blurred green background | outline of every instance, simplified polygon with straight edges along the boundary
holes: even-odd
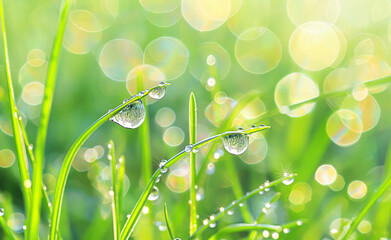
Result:
[[[250,199],[245,206],[255,219],[275,192],[282,192],[281,198],[266,215],[264,223],[282,224],[300,219],[306,220],[305,224],[280,235],[280,239],[338,239],[341,224],[353,217],[391,172],[390,134],[391,130],[390,88],[386,85],[365,88],[364,82],[390,75],[391,2],[387,0],[151,0],[128,1],[117,0],[78,0],[73,3],[65,35],[48,134],[44,181],[51,197],[64,156],[75,139],[91,124],[102,115],[135,92],[135,72],[141,71],[146,89],[163,81],[171,83],[164,98],[158,101],[144,101],[148,109],[152,166],[155,170],[162,159],[168,159],[188,145],[188,103],[190,92],[196,95],[198,114],[198,141],[213,135],[238,101],[251,94],[255,96],[226,130],[262,124],[270,125],[271,129],[251,137],[247,152],[239,156],[229,155],[219,143],[207,160],[208,146],[196,155],[200,167],[205,162],[198,190],[198,205],[199,223],[236,199],[232,189],[239,186],[244,193],[256,188],[267,180],[274,180],[288,173],[298,173],[293,184],[277,186],[267,193]],[[126,174],[123,219],[131,210],[143,190],[140,131],[123,128],[108,121],[90,137],[76,156],[66,188],[63,213],[60,228],[64,239],[110,239],[112,235],[110,204],[110,166],[107,157],[107,143],[112,138],[119,154],[124,154],[126,161]],[[55,32],[61,1],[38,0],[4,0],[4,6],[13,78],[18,106],[22,113],[31,142],[35,140],[49,55]],[[134,239],[169,239],[164,220],[163,206],[166,202],[177,237],[188,238],[189,204],[188,158],[176,163],[157,185],[160,191],[159,198],[149,203],[135,230]],[[0,206],[6,209],[5,215],[11,228],[18,232],[23,232],[24,213],[13,141],[4,68],[4,57],[0,61],[1,71],[0,96]],[[371,210],[354,234],[353,239],[390,239],[391,196],[390,191]],[[235,209],[233,215],[222,218],[215,228],[206,231],[205,237],[230,223],[244,222],[240,209]],[[316,102],[291,110],[290,105],[320,96]],[[343,96],[324,98],[323,95],[335,91],[347,91]],[[230,235],[227,239],[246,239],[246,233]],[[43,237],[47,231],[47,221],[44,217],[40,230]]]

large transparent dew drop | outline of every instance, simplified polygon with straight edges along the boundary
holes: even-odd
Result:
[[[162,98],[165,94],[166,90],[166,87],[164,86],[159,86],[155,88],[150,91],[149,94],[150,97],[157,100]]]
[[[153,201],[155,201],[159,196],[159,189],[155,186],[154,186],[151,192],[148,197],[148,200]]]
[[[247,134],[237,133],[233,134],[232,134],[225,136],[222,137],[222,141],[225,149],[230,153],[235,155],[239,155],[246,151],[247,147],[248,149],[249,142],[249,138]]]
[[[125,128],[129,128],[133,129],[139,127],[143,122],[145,118],[145,109],[142,100],[138,100],[138,101],[133,102],[126,106],[119,112],[117,114],[110,118],[110,120],[120,125]]]

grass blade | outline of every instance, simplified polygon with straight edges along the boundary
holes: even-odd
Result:
[[[189,155],[190,161],[190,203],[191,201],[190,208],[190,235],[192,235],[197,228],[197,221],[196,214],[197,216],[196,205],[196,152],[191,151]],[[195,97],[193,91],[190,95],[189,106],[189,143],[191,147],[196,141],[197,114],[197,110]]]
[[[265,189],[269,189],[269,188],[281,183],[285,180],[291,179],[293,177],[297,176],[297,174],[292,174],[289,176],[283,177],[270,183],[268,182],[260,186],[260,187],[249,192],[240,198],[233,202],[221,211],[215,215],[215,217],[209,221],[207,222],[209,223],[198,228],[196,232],[191,236],[190,235],[190,239],[194,239],[206,229],[210,226],[208,225],[215,223],[229,211],[238,206],[245,201],[261,192],[265,191]]]
[[[169,233],[171,240],[174,240],[174,234],[173,232],[171,223],[168,216],[167,205],[165,202],[164,209],[165,219],[167,227],[167,229]]]
[[[0,0],[0,16],[3,42],[5,62],[6,76],[8,90],[10,111],[14,138],[17,156],[19,175],[21,183],[21,187],[24,201],[26,214],[28,215],[30,211],[31,207],[31,193],[30,189],[26,187],[24,183],[30,180],[27,163],[27,159],[25,157],[24,150],[23,141],[20,128],[18,121],[18,113],[15,102],[15,94],[13,89],[13,85],[11,75],[10,63],[8,51],[7,37],[6,34],[4,14],[3,7],[3,2],[4,1]]]
[[[120,214],[122,211],[123,193],[124,186],[125,168],[125,158],[122,154],[119,159],[119,166],[117,178],[117,196],[118,222],[119,226],[121,226],[121,219]],[[120,230],[120,229],[121,228],[117,229]]]
[[[124,107],[133,102],[143,98],[148,95],[150,91],[157,87],[155,87],[150,90],[139,94],[124,102],[118,106],[114,109],[105,114],[92,124],[85,132],[81,134],[68,151],[61,168],[54,192],[54,196],[51,220],[51,224],[50,235],[49,239],[54,240],[56,237],[56,233],[58,230],[61,209],[65,186],[73,160],[76,154],[82,145],[92,133],[113,116],[123,109]],[[166,86],[170,84],[166,84]]]
[[[350,225],[348,230],[344,236],[343,236],[342,240],[346,240],[350,238],[349,237],[357,227],[360,222],[373,206],[383,195],[386,191],[391,185],[391,174],[381,185],[379,188],[367,203],[363,208],[358,214],[356,217],[354,217]]]
[[[113,226],[114,238],[115,240],[119,239],[119,231],[120,227],[119,222],[118,198],[117,185],[117,178],[116,167],[117,169],[115,150],[114,144],[112,140],[111,139],[108,145],[109,151],[109,159],[111,162],[111,173],[112,189],[110,190],[110,194],[112,198],[112,205],[111,203],[112,208]]]
[[[20,238],[16,236],[10,228],[6,222],[4,216],[0,216],[0,226],[2,227],[3,231],[7,237],[11,240],[16,240]]]
[[[149,180],[152,174],[152,168],[151,164],[152,162],[151,158],[150,139],[149,118],[148,111],[148,107],[145,103],[145,118],[144,122],[140,127],[140,138],[142,153],[142,169],[143,173],[142,175],[144,178],[144,184],[146,184]],[[137,91],[139,92],[143,90],[144,89],[142,75],[140,71],[138,71],[137,76]]]
[[[260,214],[257,219],[256,218],[255,224],[259,224],[262,223],[264,217],[266,212],[265,212],[262,210]],[[281,194],[281,193],[277,192],[272,198],[268,204],[270,205],[274,203],[280,198]],[[258,232],[256,231],[252,231],[249,236],[249,240],[255,240],[257,236]],[[270,207],[269,205],[268,209]]]
[[[69,12],[71,5],[71,0],[65,0],[65,3],[61,11],[58,23],[58,27],[52,48],[50,59],[48,65],[48,70],[46,79],[39,126],[38,127],[36,144],[35,159],[32,181],[32,205],[31,212],[29,216],[29,224],[28,239],[36,239],[38,235],[38,231],[40,220],[40,215],[42,191],[42,175],[44,163],[44,154],[49,120],[52,104],[55,85],[59,62],[59,58]]]
[[[168,168],[175,164],[178,161],[187,155],[190,152],[183,150],[171,158],[162,166],[155,171],[133,209],[130,215],[121,231],[121,240],[129,238],[141,213],[142,209],[144,206],[150,193],[152,190],[156,180],[162,172],[161,170],[164,168]],[[270,128],[269,126],[261,126],[263,127],[258,127],[245,130],[239,132],[237,131],[231,131],[222,133],[205,139],[193,144],[192,149],[194,150],[220,139],[222,137],[235,133],[240,133],[249,134],[264,130]]]

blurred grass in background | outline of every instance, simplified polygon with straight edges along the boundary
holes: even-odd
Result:
[[[244,192],[252,190],[267,180],[277,179],[287,172],[299,173],[292,185],[279,186],[266,194],[249,200],[247,206],[254,220],[277,190],[282,196],[265,218],[264,222],[281,224],[298,219],[308,219],[304,225],[280,235],[280,239],[337,239],[345,222],[356,214],[391,171],[390,137],[391,129],[390,91],[387,84],[368,88],[364,82],[390,75],[391,3],[387,0],[295,0],[224,0],[212,1],[144,0],[136,1],[80,0],[73,3],[65,35],[49,130],[43,181],[51,197],[64,155],[78,135],[100,116],[137,92],[137,72],[142,74],[145,89],[163,81],[172,83],[161,101],[147,101],[149,118],[152,167],[157,168],[161,160],[170,158],[188,144],[188,100],[190,92],[195,92],[198,112],[197,141],[215,134],[238,100],[256,90],[260,92],[224,131],[264,123],[273,128],[251,137],[247,152],[239,156],[231,156],[218,144],[210,159],[205,159],[208,146],[197,154],[197,167],[207,160],[197,195],[198,224],[237,198],[231,186],[239,184]],[[124,154],[126,161],[124,212],[129,214],[145,185],[141,169],[142,160],[140,131],[124,129],[114,123],[106,123],[86,142],[74,161],[65,194],[64,208],[60,228],[63,239],[109,239],[112,235],[110,207],[110,163],[107,158],[107,143],[113,138],[118,155]],[[61,1],[38,1],[4,0],[4,7],[12,69],[18,106],[31,139],[35,139],[43,93],[43,86]],[[159,198],[149,204],[135,229],[134,239],[170,239],[165,227],[164,202],[167,207],[176,237],[187,238],[189,230],[189,158],[176,164],[158,184]],[[0,107],[0,207],[7,209],[5,215],[11,228],[17,232],[23,232],[24,214],[16,164],[4,74],[4,58],[1,58]],[[391,237],[391,196],[389,191],[358,226],[354,239],[375,239]],[[244,221],[238,208],[233,215],[222,218],[214,229],[207,230],[209,234],[229,223]],[[319,96],[319,101],[292,110],[287,106]],[[354,88],[344,96],[322,99],[322,94]],[[232,161],[238,180],[232,179],[226,161]],[[40,230],[43,237],[48,229],[44,219]],[[246,238],[246,234],[236,234],[226,239]]]

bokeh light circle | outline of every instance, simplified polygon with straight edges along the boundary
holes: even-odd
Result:
[[[175,111],[170,108],[164,107],[160,109],[159,109],[156,114],[155,121],[162,127],[167,127],[173,124],[176,118],[176,116]]]
[[[280,41],[274,33],[268,29],[263,27],[256,27],[247,30],[240,34],[236,42],[235,49],[235,54],[236,58],[241,66],[247,71],[251,73],[258,74],[265,73],[275,68],[281,59],[282,53],[282,49]]]
[[[206,42],[201,44],[197,47],[197,51],[192,53],[190,57],[190,71],[193,76],[199,80],[203,77],[207,78],[212,77],[216,79],[224,79],[228,74],[230,70],[231,66],[231,59],[229,53],[219,44],[215,42]],[[214,64],[210,65],[211,61],[209,60],[213,57],[214,59]]]
[[[190,186],[190,184],[189,175],[179,176],[176,175],[172,173],[170,173],[167,178],[166,180],[166,184],[169,189],[174,192],[179,193],[186,191]]]
[[[172,126],[165,130],[165,131],[163,135],[163,139],[167,145],[168,144],[170,146],[178,146],[183,143],[185,135],[182,129],[178,127]]]
[[[180,10],[181,9],[177,9],[167,13],[159,13],[159,14],[146,11],[145,11],[144,15],[149,22],[158,27],[170,27],[176,24],[182,17]]]
[[[325,94],[331,93],[334,92],[343,91],[351,89],[354,84],[354,79],[353,79],[349,77],[349,70],[346,68],[337,68],[329,73],[324,80],[323,85],[323,90]],[[339,106],[341,102],[344,99],[341,97],[332,97],[327,99],[328,103],[332,106],[334,107]]]
[[[206,118],[215,126],[218,127],[227,116],[229,113],[233,108],[236,103],[236,101],[228,97],[222,97],[222,99],[219,99],[219,102],[213,101],[207,106],[204,113]]]
[[[106,76],[113,80],[118,81],[125,81],[127,77],[130,70],[143,63],[143,51],[136,43],[129,40],[123,39],[114,39],[105,44],[101,51],[99,59],[99,63],[102,69]]]
[[[181,8],[183,17],[187,22],[191,26],[195,29],[199,31],[210,31],[215,29],[219,27],[228,19],[230,12],[230,8],[231,4],[230,0],[212,0],[214,1],[206,0],[182,0]]]
[[[365,183],[359,180],[354,180],[356,181],[351,182],[348,187],[348,192],[349,196],[353,198],[354,199],[360,199],[364,197],[366,195],[367,191],[367,187]]]
[[[322,22],[307,22],[297,28],[290,37],[289,44],[289,49],[291,57],[298,65],[304,69],[312,71],[317,71],[326,68],[334,63],[339,55],[340,47],[340,42],[336,32],[329,24]]]
[[[126,84],[128,92],[133,95],[134,94],[138,93],[137,82],[137,78],[141,76],[143,87],[143,89],[151,88],[161,84],[159,83],[166,80],[164,73],[158,68],[154,66],[146,64],[144,64],[139,66],[132,69],[127,76]],[[149,101],[152,99],[148,98],[146,99]]]
[[[340,11],[340,5],[338,0],[319,0],[315,1],[311,0],[303,0],[299,1],[291,0],[287,0],[287,12],[290,19],[296,26],[300,26],[302,24],[306,22],[313,21],[319,21],[331,23],[335,23],[339,17]]]
[[[38,67],[45,63],[46,61],[46,54],[40,49],[33,49],[28,53],[27,58],[27,63],[31,65],[31,66]]]
[[[318,97],[319,95],[319,90],[316,84],[306,75],[302,73],[291,73],[278,82],[275,91],[275,101],[281,112],[286,114],[292,117],[297,117],[302,116],[312,111],[316,103],[309,103],[291,110],[288,106],[295,104]]]
[[[44,86],[42,83],[38,82],[33,82],[26,84],[23,88],[22,93],[22,97],[23,101],[30,105],[38,105],[42,103],[44,91]]]
[[[73,9],[80,9],[80,11],[87,11],[94,15],[96,20],[100,25],[100,29],[96,29],[96,31],[101,31],[109,27],[114,21],[118,14],[119,0],[85,0],[81,1],[75,1],[73,5]],[[81,12],[77,17],[80,19],[91,20],[90,16]]]
[[[246,119],[253,119],[259,117],[265,113],[266,113],[266,107],[264,103],[260,98],[256,98],[256,99],[246,105],[241,112],[240,115]]]
[[[371,231],[372,227],[372,226],[371,222],[366,220],[362,220],[359,224],[357,228],[358,229],[360,233],[365,234],[369,233]]]
[[[266,140],[262,134],[258,135],[257,134],[257,138],[250,141],[248,148],[243,154],[239,155],[241,160],[248,164],[255,164],[260,162],[265,159],[266,156],[268,151],[268,144]]]
[[[175,79],[183,74],[187,66],[189,57],[189,52],[185,45],[179,40],[175,38],[171,37],[161,37],[156,39],[149,43],[145,49],[144,56],[144,63],[152,65],[158,67],[162,71],[163,71],[168,81],[169,80]]]
[[[361,120],[363,126],[362,131],[364,132],[369,130],[376,126],[379,121],[380,117],[381,110],[379,105],[376,100],[372,95],[368,94],[363,100],[359,101],[358,101],[352,96],[347,96],[344,100],[341,105],[341,108],[348,109],[354,112]]]
[[[330,225],[330,233],[333,238],[337,240],[342,238],[342,236],[344,236],[350,227],[351,222],[349,219],[341,218],[336,218]]]
[[[45,81],[47,71],[48,63],[46,62],[38,66],[37,66],[30,64],[31,61],[28,61],[20,68],[19,73],[19,81],[22,86],[26,85],[28,83],[35,82],[39,82],[44,83]],[[37,63],[34,59],[33,62]]]
[[[13,165],[15,161],[15,156],[13,152],[11,150],[7,149],[3,149],[1,150],[0,151],[0,167],[5,168],[7,168]]]
[[[172,11],[179,7],[181,3],[181,0],[139,0],[140,3],[144,9],[150,12],[158,14],[167,13]]]
[[[256,27],[264,27],[268,26],[270,13],[270,0],[244,0],[241,7],[238,12],[228,19],[227,24],[230,30],[234,35],[238,37],[244,30]],[[239,2],[234,0],[231,3],[231,10],[233,10],[235,6],[233,2]]]
[[[360,139],[363,129],[363,125],[361,120],[357,114],[350,110],[346,109],[340,109],[332,114],[329,118],[326,125],[326,131],[330,139],[336,144],[343,147],[351,145],[355,143]]]
[[[337,172],[335,168],[332,165],[328,164],[324,164],[326,165],[321,165],[316,171],[315,176],[315,180],[322,185],[329,185],[333,183],[334,183],[337,178]]]

